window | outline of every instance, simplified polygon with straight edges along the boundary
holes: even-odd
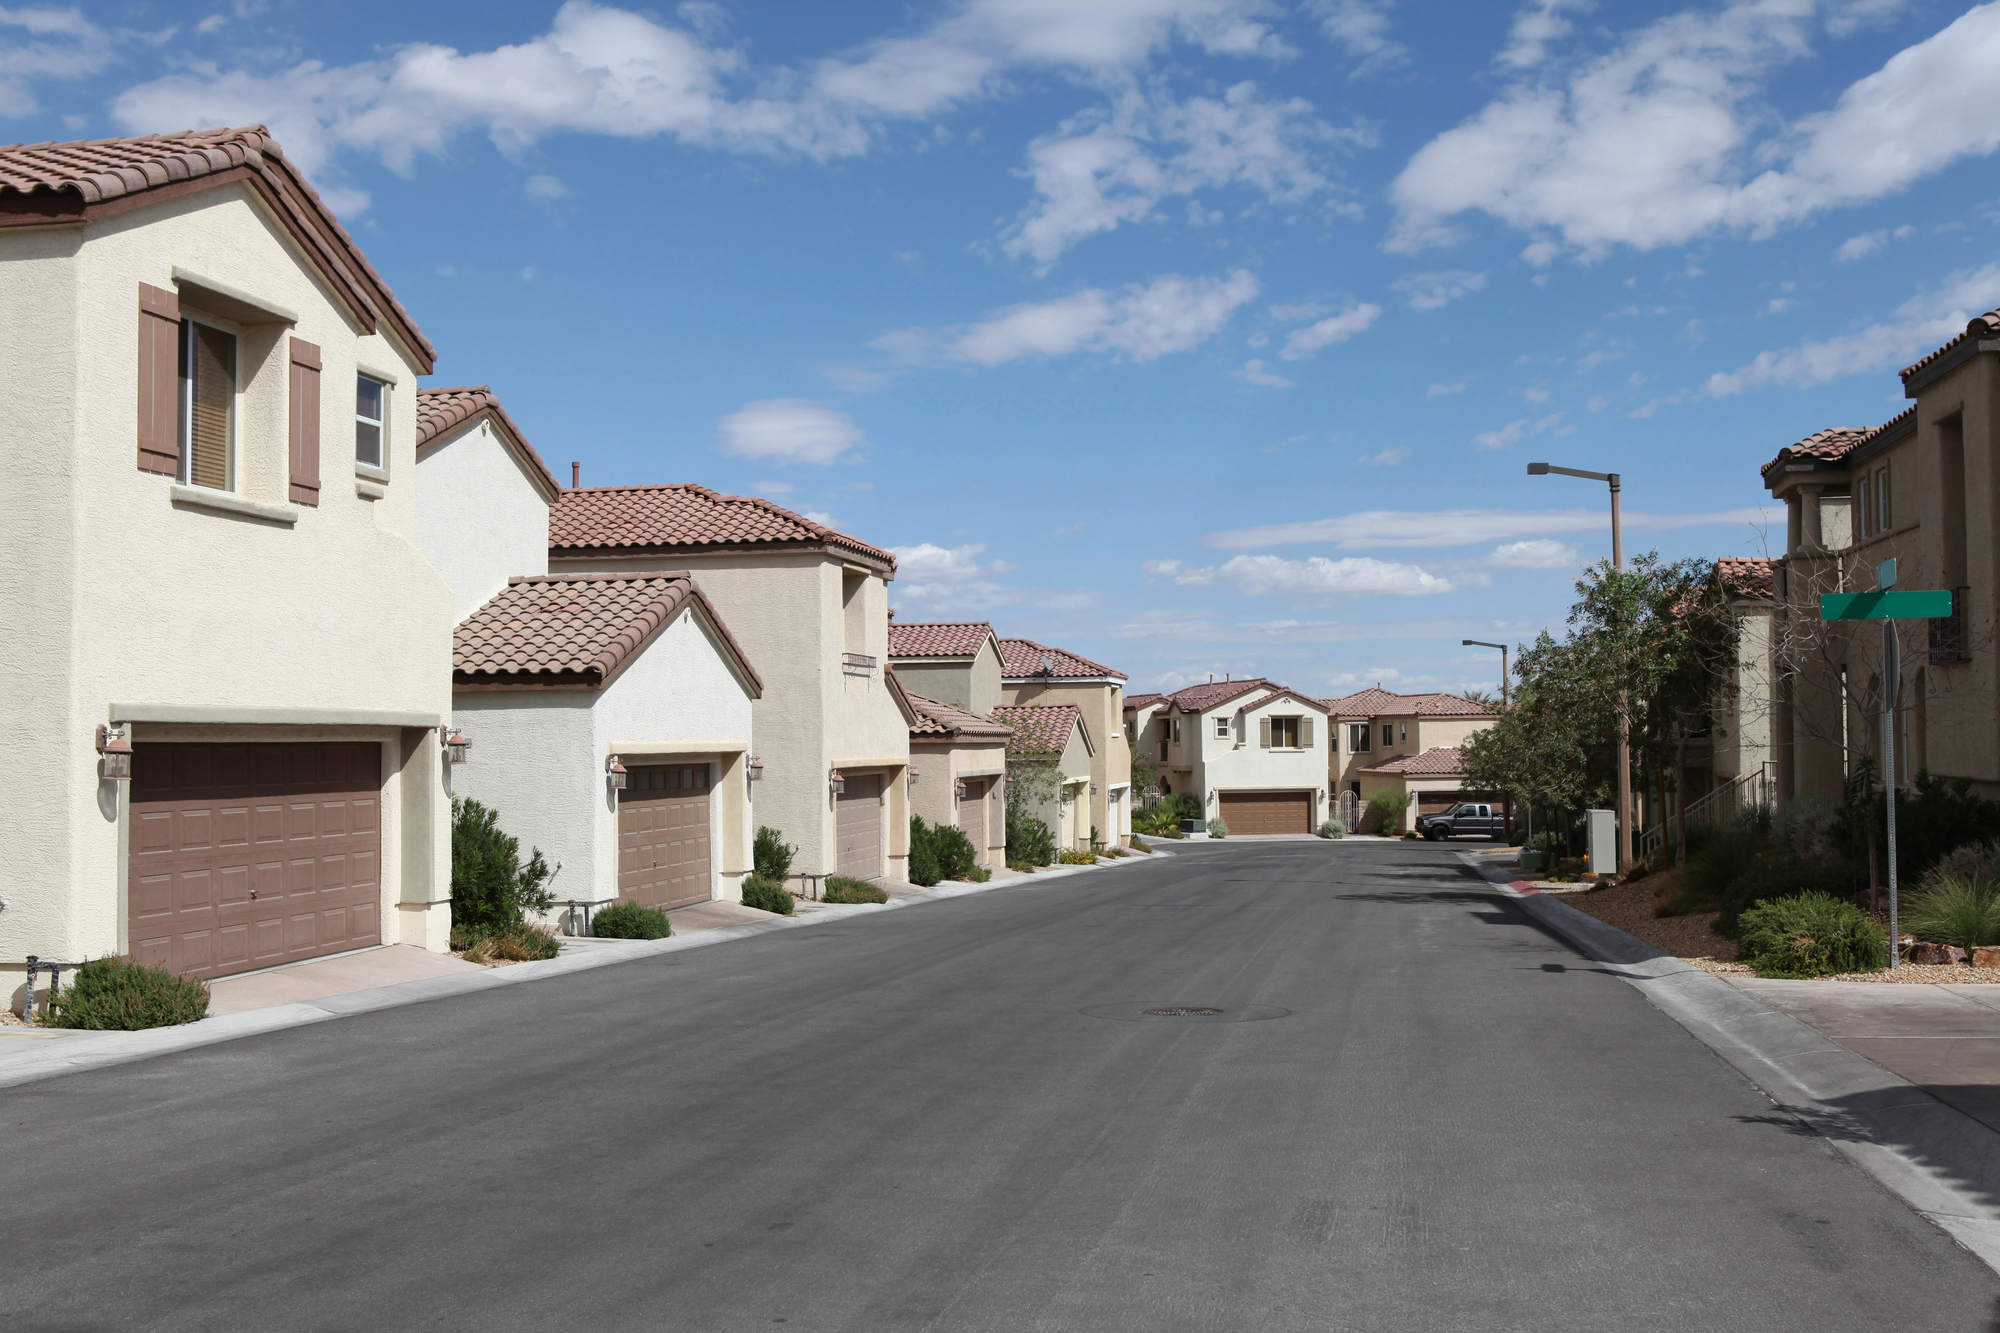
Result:
[[[1878,530],[1887,531],[1893,523],[1891,499],[1890,472],[1887,463],[1875,473],[1877,487],[1876,506]]]
[[[1128,744],[1136,741],[1136,722],[1127,721],[1125,728],[1126,737]]]
[[[384,468],[385,449],[387,384],[362,374],[357,378],[356,421],[356,462],[375,468]]]
[[[1172,720],[1172,741],[1175,745],[1181,743],[1181,719],[1176,718]]]
[[[1349,724],[1349,753],[1354,754],[1362,754],[1371,752],[1372,729],[1369,723]]]
[[[1871,523],[1872,508],[1870,502],[1870,485],[1865,477],[1861,485],[1856,488],[1855,505],[1856,537],[1863,538],[1873,534],[1874,529]]]
[[[1407,743],[1408,739],[1408,723],[1399,723],[1400,731],[1400,743]]]
[[[1232,734],[1231,719],[1225,715],[1219,715],[1214,718],[1214,738],[1219,739],[1229,739]]]
[[[191,320],[183,320],[180,360],[180,481],[185,484],[223,491],[234,491],[234,411],[237,388],[237,341],[234,335]]]
[[[1299,748],[1299,717],[1275,717],[1270,719],[1271,735],[1270,743],[1272,748]]]
[[[1385,723],[1381,725],[1381,737],[1382,743],[1386,749],[1394,744],[1394,724]]]

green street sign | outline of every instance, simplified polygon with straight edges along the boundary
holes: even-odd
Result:
[[[1885,591],[1844,594],[1823,594],[1820,599],[1820,616],[1823,621],[1912,618],[1942,618],[1952,615],[1952,593],[1948,590],[1924,590],[1920,591]]]

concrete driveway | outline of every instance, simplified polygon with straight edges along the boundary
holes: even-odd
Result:
[[[228,1043],[0,1092],[0,1192],[19,1222],[0,1270],[0,1325],[12,1328],[289,1328],[989,1330],[1838,1330],[1999,1328],[2000,1279],[1830,1151],[1608,969],[1559,944],[1440,848],[1418,843],[1197,843],[1118,873],[1055,879]],[[1164,1006],[1222,1013],[1146,1016]]]

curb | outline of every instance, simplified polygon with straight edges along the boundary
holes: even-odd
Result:
[[[2000,1273],[2000,1134],[1752,995],[1531,887],[1526,881],[1504,879],[1468,860],[1496,889],[1517,901],[1523,910],[1593,960],[1618,966],[1616,974],[1757,1086],[1783,1111],[1826,1138],[1839,1153],[1993,1269]]]
[[[0,1039],[0,1090],[67,1074],[108,1067],[255,1035],[508,986],[796,928],[1104,869],[1130,861],[1144,865],[1153,858],[1142,855],[1089,866],[1067,866],[982,884],[956,882],[874,904],[825,904],[802,913],[651,941],[596,940],[568,945],[560,956],[481,971],[426,978],[201,1020],[193,1024],[131,1032],[55,1032],[42,1040]]]

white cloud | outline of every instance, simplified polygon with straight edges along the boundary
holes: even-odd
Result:
[[[1236,270],[1224,278],[1186,278],[1174,273],[1115,292],[1094,288],[1046,302],[1015,305],[971,326],[941,331],[907,330],[877,339],[875,344],[915,361],[943,359],[991,367],[1023,358],[1064,356],[1079,351],[1108,353],[1144,363],[1170,353],[1189,350],[1221,330],[1237,308],[1256,297],[1260,284],[1247,270]]]
[[[1530,569],[1547,569],[1575,567],[1581,563],[1580,553],[1574,545],[1547,538],[1516,541],[1500,545],[1487,557],[1486,563],[1493,566]]]
[[[1365,454],[1356,459],[1360,464],[1371,466],[1397,466],[1411,456],[1412,450],[1406,446],[1388,446],[1373,454]]]
[[[1849,238],[1838,249],[1835,255],[1837,262],[1852,262],[1872,255],[1882,250],[1891,238],[1902,240],[1914,234],[1915,228],[1908,224],[1892,230],[1880,229]]]
[[[537,174],[529,177],[525,183],[525,191],[530,198],[547,201],[563,198],[571,194],[571,190],[567,183],[555,176],[546,174]]]
[[[1407,49],[1389,37],[1391,25],[1387,12],[1394,0],[1312,0],[1309,9],[1320,16],[1322,29],[1328,38],[1343,47],[1349,56],[1357,60],[1356,76],[1376,69],[1399,65],[1407,61]]]
[[[26,37],[0,45],[0,116],[28,116],[39,110],[33,86],[43,80],[68,81],[86,78],[106,68],[116,56],[116,38],[86,18],[80,10],[25,6],[18,8],[0,6],[0,35],[14,29]]]
[[[796,489],[793,484],[780,480],[760,480],[753,483],[756,495],[783,497],[790,495]]]
[[[899,581],[922,582],[959,582],[979,577],[989,572],[988,567],[981,564],[978,558],[987,549],[982,543],[948,547],[926,542],[891,549],[897,559]]]
[[[1426,393],[1426,398],[1433,398],[1450,395],[1462,392],[1466,387],[1466,381],[1461,380],[1448,383],[1434,383],[1430,385]]]
[[[1712,374],[1701,390],[1702,397],[1716,398],[1772,384],[1795,388],[1811,387],[1850,374],[1879,372],[1900,367],[1963,332],[1972,315],[2000,306],[2000,263],[1990,263],[1976,270],[1953,273],[1941,288],[1915,296],[1898,308],[1892,319],[1868,326],[1856,332],[1816,342],[1804,342],[1781,352],[1766,351],[1734,372]]]
[[[1292,544],[1330,545],[1340,549],[1435,548],[1544,537],[1554,534],[1609,534],[1605,510],[1595,507],[1586,509],[1546,510],[1463,509],[1439,511],[1364,511],[1337,517],[1219,531],[1201,538],[1209,547],[1227,550],[1252,550]],[[1621,519],[1627,532],[1649,532],[1765,523],[1783,507],[1768,509],[1752,507],[1701,513],[1662,513],[1626,510]]]
[[[1555,78],[1525,77],[1464,123],[1436,137],[1415,154],[1390,190],[1400,214],[1389,247],[1408,252],[1451,239],[1450,218],[1475,209],[1540,235],[1530,249],[1545,262],[1557,240],[1589,258],[1619,244],[1647,249],[1718,230],[1739,230],[1761,237],[1822,210],[1883,197],[1968,155],[1987,155],[2000,146],[2000,119],[1990,114],[1988,93],[2000,76],[2000,1],[1976,6],[1942,31],[1892,57],[1881,69],[1847,88],[1834,107],[1787,127],[1772,125],[1760,106],[1765,84],[1778,67],[1808,55],[1814,22],[1825,13],[1837,24],[1863,17],[1850,6],[1817,10],[1810,0],[1743,0],[1718,11],[1685,10],[1629,34],[1614,49]],[[1521,64],[1541,63],[1546,48],[1520,43]]]
[[[1290,334],[1280,355],[1283,359],[1296,360],[1309,357],[1330,344],[1345,341],[1370,327],[1383,311],[1381,306],[1369,303],[1355,303],[1339,314],[1331,316]]]
[[[1440,308],[1461,297],[1485,288],[1485,276],[1481,273],[1458,270],[1408,275],[1392,284],[1392,289],[1405,294],[1412,309],[1422,310]]]
[[[803,510],[801,516],[810,521],[825,527],[834,528],[838,526],[834,518],[829,512],[820,510]]]
[[[1530,423],[1524,418],[1497,429],[1478,433],[1473,438],[1474,446],[1483,449],[1500,449],[1516,443],[1522,438]]]
[[[746,459],[830,465],[865,441],[861,430],[847,414],[812,401],[797,399],[772,399],[747,403],[741,410],[722,419],[720,426],[723,451]]]
[[[1309,596],[1387,594],[1419,595],[1452,591],[1453,584],[1416,566],[1361,557],[1334,559],[1316,556],[1300,561],[1269,555],[1239,555],[1216,567],[1186,570],[1178,568],[1178,562],[1156,562],[1148,567],[1148,573],[1168,573],[1176,585],[1198,587],[1227,585],[1243,596],[1261,596],[1280,593]],[[1173,570],[1155,569],[1154,565],[1174,565]]]
[[[1502,65],[1524,70],[1540,66],[1547,58],[1549,45],[1570,33],[1574,27],[1561,11],[1588,7],[1588,0],[1536,0],[1518,12],[1510,28],[1507,45],[1497,58]]]
[[[1262,387],[1281,388],[1294,386],[1294,381],[1266,369],[1265,362],[1260,359],[1251,359],[1234,374],[1250,383]]]

